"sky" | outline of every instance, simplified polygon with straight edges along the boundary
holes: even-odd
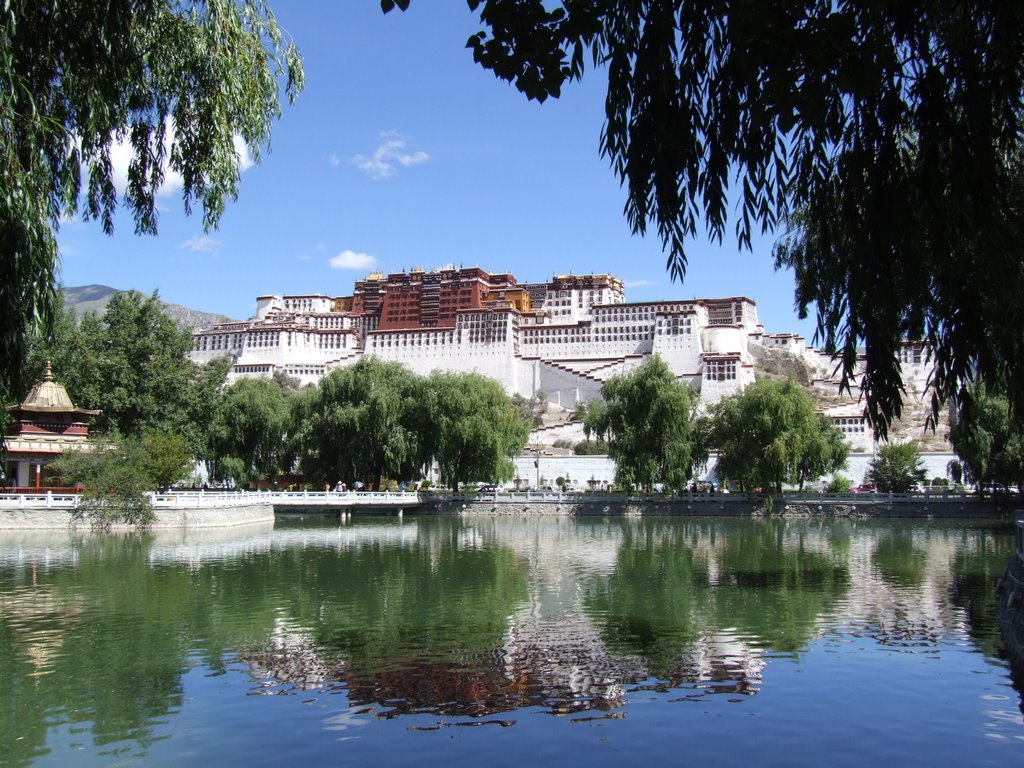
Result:
[[[298,46],[305,64],[306,88],[274,126],[270,149],[258,164],[244,163],[239,198],[228,206],[217,230],[204,234],[201,215],[185,216],[179,188],[170,183],[159,195],[159,236],[136,236],[130,215],[118,215],[113,236],[104,235],[98,222],[64,221],[60,227],[61,281],[66,287],[97,284],[158,294],[165,301],[242,320],[254,315],[257,295],[310,294],[351,295],[354,282],[373,271],[387,272],[452,265],[513,272],[519,282],[542,282],[557,274],[612,273],[624,281],[627,301],[746,296],[756,301],[761,322],[769,331],[802,333],[811,342],[814,332],[813,316],[799,321],[794,308],[792,272],[773,270],[772,237],[755,240],[752,252],[739,249],[731,232],[720,246],[702,237],[688,243],[689,266],[684,283],[672,282],[657,234],[633,236],[623,213],[625,193],[599,149],[606,81],[604,71],[589,69],[582,82],[568,84],[559,99],[537,104],[474,63],[464,43],[481,26],[463,1],[413,0],[408,12],[381,13],[379,0],[270,0],[278,21]]]

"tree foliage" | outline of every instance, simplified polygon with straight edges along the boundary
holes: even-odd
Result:
[[[186,477],[195,466],[195,461],[187,440],[181,433],[151,431],[144,434],[139,440],[139,444],[143,469],[156,489],[165,489]]]
[[[655,355],[642,366],[629,373],[614,376],[604,383],[601,391],[603,404],[586,408],[585,423],[586,434],[606,435],[608,454],[616,463],[615,483],[627,488],[634,484],[649,488],[659,482],[680,492],[693,475],[694,469],[706,462],[706,451],[694,421],[698,397],[689,387],[679,382],[661,358]]]
[[[186,357],[192,343],[190,331],[179,326],[164,313],[156,295],[145,297],[136,292],[116,293],[108,304],[102,319],[89,315],[81,325],[83,345],[95,355],[95,371],[87,378],[74,374],[84,391],[83,401],[97,408],[102,401],[104,410],[98,418],[97,427],[105,431],[114,431],[127,436],[138,436],[151,429],[174,429],[183,426],[186,419],[185,406],[194,369]]]
[[[421,404],[423,464],[437,463],[441,481],[456,490],[461,483],[474,480],[498,483],[512,478],[516,472],[511,457],[521,452],[529,436],[531,421],[521,415],[497,381],[476,373],[435,372],[423,382],[423,398]]]
[[[111,231],[119,202],[132,213],[137,233],[157,232],[156,194],[170,171],[180,176],[185,210],[201,206],[205,228],[215,227],[228,201],[238,196],[240,140],[257,161],[268,143],[271,125],[280,114],[280,89],[292,100],[304,84],[301,61],[263,0],[196,0],[182,4],[168,0],[113,0],[99,4],[83,0],[55,3],[11,0],[0,5],[0,213],[0,387],[0,400],[9,401],[23,386],[21,375],[27,340],[36,333],[48,333],[59,307],[56,294],[57,248],[55,232],[60,220],[80,213],[87,219],[99,219],[105,231]],[[119,142],[130,147],[132,157],[124,189],[116,188],[112,151]]]
[[[82,486],[79,504],[73,514],[73,519],[88,521],[94,527],[108,529],[115,524],[124,524],[146,529],[154,521],[155,515],[149,494],[161,487],[165,487],[183,478],[192,466],[190,453],[184,438],[176,434],[152,432],[137,438],[118,437],[112,440],[100,439],[90,442],[88,449],[65,452],[52,466],[65,484]]]
[[[879,492],[894,493],[909,493],[915,491],[918,485],[925,482],[927,474],[921,463],[920,453],[914,442],[906,443],[888,443],[881,446],[877,455],[869,465],[866,475],[868,482],[875,484]]]
[[[819,337],[827,352],[839,354],[846,384],[855,374],[859,346],[867,351],[863,381],[867,414],[881,433],[902,410],[898,343],[906,337],[928,341],[933,355],[936,409],[976,375],[988,380],[1006,369],[1013,373],[1009,399],[1018,413],[1024,412],[1024,355],[1021,236],[1024,232],[1024,98],[1024,66],[1024,13],[1019,2],[934,0],[921,3],[794,0],[765,4],[687,0],[561,0],[467,0],[485,28],[468,41],[476,61],[535,100],[557,97],[567,82],[582,77],[589,57],[608,76],[601,150],[626,190],[625,214],[635,233],[654,225],[665,248],[669,272],[682,278],[687,264],[685,241],[706,231],[720,241],[734,212],[737,241],[748,248],[755,232],[790,231],[777,253],[777,263],[796,269],[796,301],[802,316],[815,305]]]
[[[738,394],[724,398],[711,408],[708,443],[719,451],[718,474],[721,479],[736,483],[744,492],[757,488],[781,492],[783,483],[801,484],[845,467],[848,449],[841,432],[826,419],[816,414],[810,396],[791,380],[781,382],[762,378]]]
[[[967,475],[977,486],[979,494],[983,492],[983,485],[994,482],[1021,485],[1024,480],[1024,431],[1019,423],[1011,419],[1009,404],[1005,396],[982,385],[969,388],[967,395],[962,401],[956,420],[951,426],[949,439]]]
[[[291,417],[289,402],[281,385],[276,379],[240,379],[227,388],[215,408],[207,463],[212,478],[216,480],[232,479],[236,485],[245,486],[262,479],[274,480],[278,473],[290,469],[294,457],[289,440]]]
[[[137,438],[152,431],[182,435],[194,456],[202,457],[207,451],[211,422],[230,363],[220,359],[198,367],[185,357],[191,345],[191,333],[166,316],[156,294],[147,298],[136,292],[115,293],[102,316],[88,312],[77,326],[70,310],[58,315],[52,340],[33,339],[26,364],[29,382],[39,380],[48,360],[52,362],[54,377],[65,387],[76,406],[102,411],[92,422],[93,431]]]
[[[850,492],[852,485],[851,480],[847,477],[838,473],[828,482],[825,488],[825,492],[833,494],[844,494]]]
[[[603,455],[607,454],[608,449],[606,444],[600,440],[585,439],[576,443],[572,446],[574,455]]]
[[[374,357],[363,357],[354,365],[334,370],[322,379],[317,387],[301,397],[295,411],[295,428],[301,455],[301,468],[307,479],[317,484],[360,481],[377,490],[383,477],[410,477],[418,472],[422,455],[418,426],[418,411],[421,407],[419,378],[399,363],[381,361]]]

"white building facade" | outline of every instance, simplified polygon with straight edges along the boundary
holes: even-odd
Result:
[[[230,380],[246,377],[268,377],[278,370],[306,384],[316,383],[331,370],[352,364],[366,355],[400,363],[422,376],[437,370],[481,373],[499,381],[508,394],[531,398],[543,392],[548,402],[568,410],[599,396],[602,384],[611,376],[635,369],[657,353],[680,380],[696,388],[705,404],[738,392],[755,379],[755,363],[766,355],[784,354],[811,372],[812,386],[835,395],[834,360],[806,346],[799,334],[767,333],[759,323],[755,301],[745,297],[629,303],[619,280],[611,275],[556,276],[547,284],[515,286],[510,275],[502,275],[500,288],[487,295],[485,271],[475,270],[473,281],[486,284],[474,306],[465,306],[449,313],[455,321],[442,324],[405,323],[406,327],[382,327],[382,313],[354,312],[352,298],[317,294],[290,296],[267,295],[258,297],[255,317],[247,321],[221,324],[194,333],[190,358],[199,365],[225,356],[231,359]],[[823,409],[845,433],[855,451],[871,451],[871,436],[854,391],[842,406]],[[928,356],[918,346],[909,345],[904,356],[908,379],[917,382]],[[412,306],[403,292],[403,307]],[[382,275],[372,277],[385,286]],[[402,273],[388,278],[409,278]]]

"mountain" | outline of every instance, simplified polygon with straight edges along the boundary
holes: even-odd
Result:
[[[88,286],[63,287],[65,306],[72,309],[79,320],[88,312],[103,313],[112,295],[123,291],[104,285],[86,285]],[[182,305],[161,302],[165,313],[181,325],[194,330],[209,327],[217,323],[232,322],[231,318],[220,314],[205,312],[189,308]]]

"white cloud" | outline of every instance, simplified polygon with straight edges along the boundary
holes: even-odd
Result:
[[[341,160],[337,153],[331,153],[328,159],[329,165],[333,168],[338,168],[341,164]]]
[[[219,252],[221,243],[214,238],[207,236],[197,236],[185,241],[179,245],[179,248],[198,253],[215,254]]]
[[[642,280],[624,280],[623,283],[624,288],[638,288],[659,285],[658,281]]]
[[[254,162],[247,145],[243,139],[236,134],[233,138],[234,149],[238,157],[238,163],[239,173],[244,172],[253,166]]]
[[[430,155],[423,151],[406,152],[406,140],[401,136],[393,132],[386,132],[381,134],[384,140],[371,155],[358,154],[353,159],[354,164],[374,179],[381,179],[394,175],[397,171],[396,166],[410,167],[424,163],[430,159]]]
[[[123,195],[127,187],[129,165],[134,155],[130,140],[126,137],[117,140],[110,146],[111,161],[115,186],[119,194]],[[166,197],[176,193],[183,187],[183,176],[170,168],[169,159],[165,157],[163,168],[164,181],[157,193],[157,197]],[[240,136],[234,135],[233,144],[237,158],[239,173],[245,172],[255,164],[246,143]],[[165,135],[165,146],[169,148],[173,143],[175,136],[174,124],[169,124]]]
[[[349,250],[344,250],[330,259],[329,264],[332,269],[353,270],[360,270],[372,268],[376,265],[376,260],[373,256],[363,253],[359,253]]]

